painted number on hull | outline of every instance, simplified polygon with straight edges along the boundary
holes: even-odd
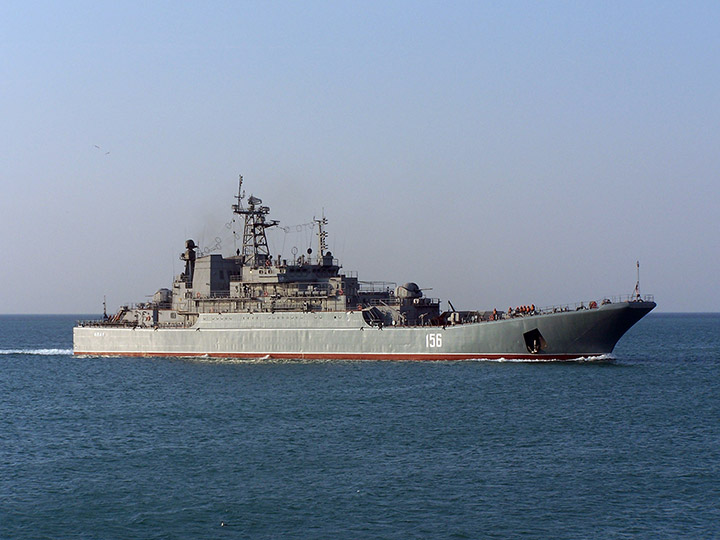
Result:
[[[442,347],[442,334],[426,334],[426,347],[431,348],[438,348]]]

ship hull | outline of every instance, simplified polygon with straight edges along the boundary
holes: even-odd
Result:
[[[567,360],[611,354],[618,341],[629,328],[655,307],[655,303],[646,301],[610,304],[594,309],[554,313],[459,325],[410,327],[380,327],[367,325],[360,312],[284,313],[247,313],[201,314],[196,324],[189,328],[133,328],[104,325],[78,326],[74,328],[74,354],[91,356],[148,356],[247,358],[420,360],[507,359],[540,359]]]

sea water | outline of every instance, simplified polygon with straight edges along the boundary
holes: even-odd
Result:
[[[0,538],[166,539],[247,538],[553,538],[720,538],[720,314],[651,314],[629,331],[616,348],[613,359],[564,363],[488,362],[419,362],[205,361],[165,358],[76,358],[71,355],[73,322],[85,316],[0,316]]]

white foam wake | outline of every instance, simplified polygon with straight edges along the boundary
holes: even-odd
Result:
[[[52,349],[0,349],[0,355],[9,355],[13,354],[32,355],[55,356],[57,355],[64,356],[73,354],[73,349],[60,349],[54,348]]]
[[[480,357],[472,359],[469,361],[486,362],[509,363],[590,363],[594,362],[601,363],[610,363],[615,361],[616,357],[611,354],[601,354],[603,355],[578,357],[571,359],[564,359],[548,357],[532,358],[507,358],[503,357],[499,358],[486,358]]]

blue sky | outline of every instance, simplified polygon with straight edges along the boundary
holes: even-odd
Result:
[[[343,265],[368,280],[413,281],[461,309],[565,303],[633,292],[636,260],[641,260],[641,292],[654,293],[662,311],[719,311],[720,208],[720,4],[716,2],[95,2],[5,2],[0,5],[0,187],[0,215],[5,255],[0,313],[97,313],[106,294],[109,308],[144,299],[182,270],[178,257],[188,237],[207,247],[219,236],[225,255],[235,251],[226,229],[239,174],[244,174],[246,190],[262,198],[283,225],[304,224],[324,211],[329,220],[330,246]],[[274,232],[270,240],[274,252],[306,249],[310,235]]]

